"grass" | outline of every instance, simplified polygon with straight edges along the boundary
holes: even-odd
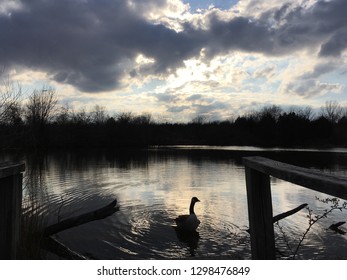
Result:
[[[44,242],[43,230],[45,226],[45,222],[44,215],[40,212],[40,208],[35,201],[31,200],[23,202],[23,209],[21,221],[21,236],[17,256],[18,259],[31,259],[29,260],[43,259],[43,250],[42,250]]]

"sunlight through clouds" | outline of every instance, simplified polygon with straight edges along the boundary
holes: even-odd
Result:
[[[2,35],[2,43],[0,47],[0,60],[4,69],[3,74],[30,91],[48,84],[54,87],[61,97],[61,102],[72,102],[74,106],[87,108],[99,103],[107,108],[108,112],[131,111],[137,114],[146,111],[165,118],[186,121],[201,113],[212,119],[226,118],[232,114],[240,114],[268,103],[284,106],[310,106],[319,107],[327,100],[337,100],[343,104],[347,102],[346,74],[347,42],[347,19],[343,12],[347,7],[345,0],[324,1],[320,0],[271,1],[247,0],[237,1],[151,0],[147,1],[133,0],[124,1],[118,0],[107,1],[102,4],[96,0],[54,1],[50,0],[16,1],[0,0],[0,31]]]

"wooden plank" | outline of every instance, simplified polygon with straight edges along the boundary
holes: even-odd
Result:
[[[336,197],[347,200],[347,177],[330,174],[319,171],[292,165],[261,157],[247,157],[242,159],[245,166],[266,174],[295,184],[303,186],[309,189],[317,191]]]
[[[20,236],[21,209],[22,199],[22,174],[21,173],[11,176],[7,176],[4,178],[0,178],[0,259],[15,259]]]
[[[49,236],[55,234],[59,232],[88,222],[96,220],[103,219],[111,215],[119,210],[119,208],[117,205],[117,199],[115,199],[109,204],[99,209],[88,212],[75,217],[70,218],[49,226],[45,228],[44,232],[44,236]]]
[[[25,171],[25,164],[23,163],[5,162],[1,162],[3,163],[0,163],[0,178],[4,178],[10,176],[15,175],[17,174]],[[0,186],[1,188],[1,184]]]
[[[246,176],[247,196],[248,204],[249,222],[251,241],[252,259],[275,259],[275,245],[273,223],[272,200],[271,195],[270,180],[269,176],[265,174],[246,166]]]

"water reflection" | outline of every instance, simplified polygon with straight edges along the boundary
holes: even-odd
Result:
[[[90,223],[58,233],[58,239],[73,249],[93,259],[152,259],[203,258],[250,259],[249,234],[245,231],[248,227],[247,204],[244,170],[241,157],[258,155],[302,166],[347,176],[347,153],[341,152],[296,151],[253,149],[179,149],[175,148],[165,149],[158,148],[150,150],[122,151],[62,151],[49,153],[44,155],[12,154],[8,153],[0,155],[0,159],[25,160],[26,165],[24,197],[35,197],[50,223],[95,209],[107,204],[115,198],[119,201],[120,211],[105,219]],[[298,258],[308,259],[315,258],[347,258],[346,235],[337,236],[327,229],[331,223],[345,220],[345,212],[338,213],[316,225],[309,234],[298,254]],[[274,215],[287,211],[303,203],[307,203],[317,213],[322,213],[327,206],[320,203],[315,197],[325,198],[326,196],[283,181],[271,178]],[[291,254],[307,227],[307,212],[305,209],[281,221],[280,225],[286,236],[276,227],[276,247],[280,250],[279,258],[290,258]],[[178,214],[187,212],[187,200],[196,195],[202,201],[195,210],[201,222],[196,238],[184,236],[173,228],[175,218]]]
[[[188,232],[181,229],[176,226],[173,226],[174,231],[175,230],[178,240],[183,243],[187,244],[187,245],[189,249],[190,256],[194,257],[195,255],[195,251],[198,247],[198,243],[200,238],[200,234],[196,230],[191,232]]]

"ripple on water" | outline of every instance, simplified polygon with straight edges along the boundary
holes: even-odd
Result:
[[[241,229],[236,227],[232,224],[227,224],[212,217],[202,217],[203,221],[198,229],[200,237],[193,246],[186,240],[180,240],[173,227],[174,225],[173,219],[174,215],[174,211],[163,211],[158,203],[151,206],[140,205],[134,206],[121,207],[122,215],[116,216],[112,218],[114,223],[118,223],[118,219],[123,219],[123,226],[117,226],[118,235],[114,235],[116,244],[119,244],[119,250],[125,253],[124,247],[132,255],[136,255],[140,258],[183,258],[195,256],[198,257],[219,258],[222,254],[231,258],[235,255],[245,253],[245,245],[247,242],[247,234]],[[113,248],[118,248],[115,244]]]
[[[86,154],[66,159],[52,156],[45,170],[40,173],[40,177],[30,178],[30,187],[35,187],[37,200],[31,205],[25,201],[27,193],[25,189],[23,208],[27,211],[36,211],[49,217],[51,223],[99,208],[117,198],[120,206],[120,211],[105,219],[93,222],[59,233],[58,237],[74,250],[99,259],[124,259],[211,258],[250,259],[249,233],[244,232],[248,225],[244,167],[232,155],[226,162],[224,156],[220,159],[210,151],[207,157],[183,153],[167,156],[156,153],[138,158],[124,156],[122,160],[111,154],[103,155],[98,153],[95,158]],[[338,256],[336,248],[346,253],[346,236],[332,236],[325,230],[329,225],[325,224],[321,228],[315,226],[308,236],[298,254],[298,258],[323,258],[325,253],[333,257]],[[317,204],[312,193],[281,182],[277,179],[274,193],[274,209],[278,212],[286,211],[304,202],[314,206]],[[173,219],[179,214],[185,213],[187,200],[194,194],[202,200],[196,210],[201,223],[198,229],[199,235],[198,240],[180,239],[173,227],[174,223]],[[290,243],[295,244],[307,227],[306,212],[302,211],[281,221]],[[276,247],[285,250],[287,243],[276,228]],[[335,222],[344,220],[345,216],[337,217]],[[323,157],[325,167],[328,158]],[[311,167],[315,167],[315,157]]]

